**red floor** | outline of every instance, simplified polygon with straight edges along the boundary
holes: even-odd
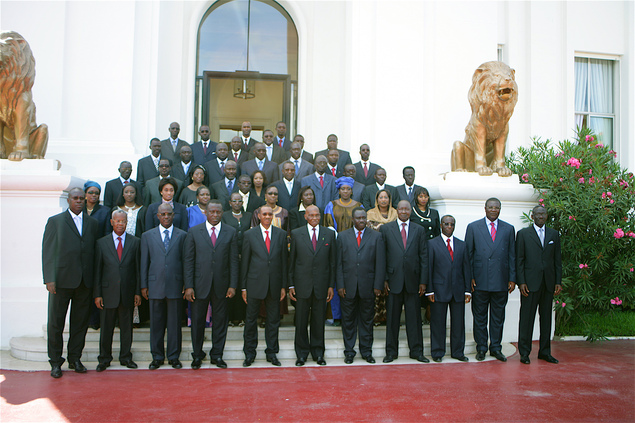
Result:
[[[2,421],[49,421],[64,420],[73,422],[158,421],[263,421],[508,421],[592,421],[635,422],[635,341],[612,341],[603,343],[573,342],[555,342],[552,354],[561,361],[556,366],[536,359],[534,350],[530,366],[520,364],[516,353],[507,363],[493,362],[437,365],[431,364],[305,368],[262,368],[194,371],[189,369],[161,371],[139,370],[81,374],[65,371],[63,378],[54,381],[47,372],[0,371],[4,379],[0,384]]]

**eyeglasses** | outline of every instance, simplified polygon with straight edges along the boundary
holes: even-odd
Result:
[[[87,191],[86,194],[91,195],[98,195],[101,193],[98,191]]]
[[[168,164],[161,164],[157,167],[166,168],[171,166]]]
[[[278,196],[278,192],[268,192],[267,195],[273,195]]]

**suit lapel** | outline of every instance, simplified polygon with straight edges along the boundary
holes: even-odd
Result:
[[[413,222],[409,222],[408,229],[406,246],[405,251],[407,251],[410,246],[411,246],[413,241],[411,240],[414,238],[413,234],[416,233],[417,228],[411,223]]]
[[[478,226],[481,233],[481,236],[485,238],[487,242],[485,244],[488,248],[490,252],[490,255],[494,250],[494,248],[495,242],[492,242],[491,234],[490,234],[488,226],[489,223],[482,220],[482,224]],[[498,239],[499,238],[498,233],[498,229],[496,239]],[[500,227],[500,220],[499,222],[499,229]]]
[[[72,230],[77,236],[81,238],[81,236],[73,219],[70,215],[68,209],[65,213],[65,217],[66,223],[70,226]],[[82,218],[82,229],[84,229],[83,224],[84,226],[85,215],[83,215]]]
[[[533,225],[530,228],[530,237],[536,244],[540,249],[544,249],[544,246],[541,245],[540,239]],[[545,246],[547,243],[547,232],[545,229]]]

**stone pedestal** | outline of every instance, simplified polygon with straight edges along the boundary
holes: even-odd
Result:
[[[456,219],[455,236],[464,241],[467,225],[476,220],[485,218],[484,206],[487,199],[491,197],[497,197],[501,202],[501,208],[500,219],[514,226],[517,231],[528,225],[522,221],[524,211],[527,214],[537,203],[538,197],[531,184],[520,184],[517,174],[510,177],[500,177],[495,174],[491,176],[481,176],[473,172],[450,172],[440,176],[436,181],[430,181],[427,187],[430,193],[431,207],[438,210],[440,217],[446,214],[450,214]],[[503,338],[503,342],[518,342],[518,327],[520,304],[520,294],[518,288],[510,295],[506,310]],[[466,328],[471,329],[473,324],[473,320],[470,307],[466,307]],[[536,318],[533,339],[539,339],[539,326]]]
[[[80,186],[86,181],[64,173],[58,160],[43,159],[45,160],[24,160],[19,163],[0,159],[0,249],[0,315],[1,319],[0,348],[7,349],[11,338],[15,336],[41,336],[42,326],[47,320],[47,305],[48,295],[43,282],[41,265],[42,257],[42,239],[45,225],[49,217],[66,209],[67,205],[66,199],[68,190],[73,187]]]

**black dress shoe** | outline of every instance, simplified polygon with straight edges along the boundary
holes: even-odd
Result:
[[[507,360],[507,359],[503,353],[499,351],[495,351],[490,353],[491,356],[502,362],[506,362]]]
[[[345,357],[344,362],[346,364],[352,364],[354,360],[354,356],[349,355]]]
[[[325,366],[327,364],[323,356],[318,356],[316,362],[317,360],[317,364],[321,366]]]
[[[398,357],[388,355],[384,357],[382,361],[384,362],[382,363],[389,363],[395,360]]]
[[[462,362],[468,362],[469,360],[469,358],[465,356],[458,357],[454,356],[452,356],[452,358]]]
[[[434,362],[439,363],[443,362],[442,361],[442,357],[434,357],[432,358]]]
[[[367,362],[371,364],[375,364],[376,362],[374,358],[373,359],[372,355],[370,355],[363,358],[367,361],[365,362]]]
[[[200,358],[194,358],[191,364],[191,368],[197,370],[202,366],[202,359]]]
[[[253,357],[247,357],[243,362],[243,367],[248,367],[252,365],[254,361],[255,358]]]
[[[306,361],[306,359],[300,358],[298,358],[295,363],[295,366],[304,366],[304,365]]]
[[[273,356],[267,357],[266,360],[271,363],[275,366],[281,366],[281,364],[277,357],[274,354]]]
[[[479,361],[483,361],[485,358],[485,352],[480,352],[480,351],[476,353],[476,360]]]
[[[152,361],[149,366],[150,371],[151,370],[155,370],[159,368],[164,364],[164,360],[152,360]]]
[[[182,364],[179,359],[172,359],[174,360],[169,360],[168,363],[170,365],[174,368],[176,369],[180,369],[182,368]]]
[[[96,366],[96,371],[98,372],[102,372],[106,370],[109,366],[108,364],[104,363],[99,363],[97,367]]]
[[[538,355],[538,359],[544,360],[550,363],[557,364],[559,361],[557,359],[550,355]]]
[[[86,367],[82,364],[80,360],[78,360],[72,363],[69,363],[69,369],[73,370],[78,373],[86,373],[87,371]]]
[[[50,374],[53,378],[61,378],[63,374],[61,368],[61,366],[57,365],[53,365]]]
[[[417,356],[411,356],[409,357],[423,363],[429,363],[430,360],[422,354],[423,355]]]
[[[130,360],[128,361],[126,361],[120,362],[120,365],[130,369],[137,369],[138,367],[138,366],[134,361]]]
[[[212,365],[216,365],[218,367],[223,369],[227,368],[227,365],[222,358],[215,358],[217,359],[212,358],[210,361]]]
[[[521,355],[520,360],[521,363],[526,364],[530,364],[530,360],[528,356]]]

